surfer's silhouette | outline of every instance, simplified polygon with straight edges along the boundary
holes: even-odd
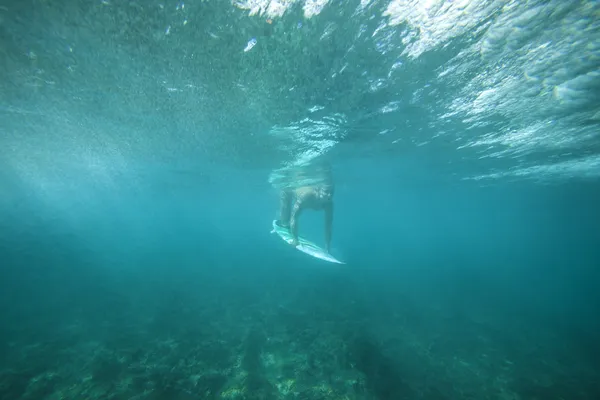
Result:
[[[298,218],[305,209],[324,210],[325,226],[325,233],[326,249],[329,253],[332,233],[333,211],[333,202],[334,186],[330,168],[328,166],[319,169],[319,179],[315,179],[315,183],[307,184],[300,184],[299,186],[283,188],[280,193],[280,216],[277,222],[280,226],[289,228],[294,240],[292,244],[294,247],[298,245]]]

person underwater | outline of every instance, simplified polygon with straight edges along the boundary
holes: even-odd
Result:
[[[280,191],[280,215],[277,222],[280,226],[288,228],[293,238],[292,246],[298,246],[298,219],[305,209],[310,209],[324,211],[326,251],[330,253],[330,247],[332,234],[333,212],[333,204],[334,184],[329,173],[327,177],[323,182],[291,188],[285,188]]]

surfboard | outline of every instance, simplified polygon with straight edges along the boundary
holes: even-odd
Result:
[[[345,264],[345,263],[335,258],[324,249],[312,242],[299,236],[298,241],[299,245],[295,248],[311,256],[328,262],[341,264]],[[288,228],[283,227],[278,224],[276,219],[272,223],[273,229],[270,233],[275,233],[282,239],[289,244],[293,243],[293,238],[291,233]]]

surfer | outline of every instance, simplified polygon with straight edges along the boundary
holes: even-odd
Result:
[[[326,250],[330,253],[330,245],[332,233],[333,211],[333,200],[334,186],[330,178],[324,182],[314,185],[304,186],[293,188],[284,188],[280,193],[280,217],[278,221],[279,225],[290,229],[293,239],[292,246],[298,246],[298,219],[303,210],[308,209],[323,210],[325,219],[325,232]],[[293,199],[295,199],[292,207],[290,208]]]

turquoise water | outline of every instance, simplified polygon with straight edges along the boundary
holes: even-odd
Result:
[[[413,1],[242,0],[236,1],[0,0],[0,399],[176,399],[357,399],[380,400],[413,399],[597,399],[600,392],[599,332],[600,234],[600,1]],[[279,190],[320,182],[322,165],[330,166],[335,184],[332,253],[347,265],[328,264],[295,250],[268,232],[279,211]],[[300,234],[324,246],[323,212],[306,210],[299,219]]]

